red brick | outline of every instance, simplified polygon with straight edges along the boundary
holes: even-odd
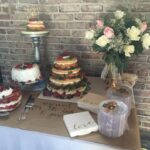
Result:
[[[88,29],[89,27],[90,21],[89,23],[87,22],[68,22],[66,26],[67,29]]]
[[[142,122],[142,126],[145,127],[146,127],[150,128],[150,122]]]
[[[54,30],[49,30],[49,34],[52,36],[70,36],[71,32],[70,34],[70,30],[56,30],[52,29]]]
[[[82,0],[60,0],[60,3],[78,3],[82,2]]]
[[[140,4],[137,5],[139,6],[135,5],[137,6],[133,6],[132,10],[138,12],[149,12],[150,11],[149,7],[150,9],[150,4],[144,4],[140,3]]]
[[[134,94],[137,96],[146,97],[150,97],[150,90],[138,90],[134,89]]]
[[[139,108],[137,108],[137,113],[141,115],[150,115],[150,111]]]
[[[79,30],[72,30],[72,37],[80,37],[84,38],[85,34],[85,30],[79,29],[81,30],[77,29]]]
[[[80,5],[60,5],[59,10],[61,12],[79,12],[80,10]]]
[[[54,20],[73,20],[73,14],[54,14]]]
[[[143,131],[150,132],[150,128],[141,126],[139,126],[141,131]]]
[[[75,14],[75,19],[78,20],[92,20],[96,19],[97,15],[94,13],[77,13],[79,14]]]
[[[83,0],[83,2],[88,3],[96,3],[103,2],[103,0],[99,1],[100,0]]]
[[[10,18],[11,17],[7,14],[0,14],[0,20],[9,20]]]
[[[6,29],[0,29],[0,34],[6,34]]]
[[[40,0],[38,1],[42,4],[56,4],[60,3],[60,0]]]
[[[82,5],[81,10],[83,12],[99,12],[103,10],[103,6],[101,5],[93,4],[89,4],[91,5]]]
[[[134,87],[134,89],[137,89],[135,90],[140,89],[145,89],[145,84],[143,83],[136,83]]]
[[[82,58],[85,59],[102,59],[103,55],[103,53],[89,52],[84,52],[82,53],[81,54],[81,60]]]

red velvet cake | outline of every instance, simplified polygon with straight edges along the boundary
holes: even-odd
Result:
[[[12,87],[7,88],[3,86],[0,86],[0,112],[11,111],[17,108],[21,102],[22,96],[21,91],[19,89],[15,88],[10,88]]]

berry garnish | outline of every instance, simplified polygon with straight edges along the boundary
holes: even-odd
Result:
[[[78,90],[75,95],[75,96],[79,97],[81,94]]]
[[[14,67],[18,69],[19,67],[20,69],[20,64],[19,64]]]
[[[28,69],[31,68],[32,68],[33,64],[31,63],[22,63],[24,64],[19,64],[15,66],[15,68],[22,69],[27,69],[28,67]]]
[[[38,19],[33,17],[28,20],[30,21],[37,21]]]
[[[29,63],[27,63],[25,64],[26,68],[32,68],[33,66],[33,64]]]
[[[63,57],[62,56],[58,56],[57,59],[58,60],[63,60]]]

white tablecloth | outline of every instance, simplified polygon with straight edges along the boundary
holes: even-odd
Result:
[[[47,134],[42,133],[38,132],[34,132],[20,129],[1,126],[0,127],[0,150],[117,150],[115,149],[108,146],[98,144],[90,142],[83,141],[75,139],[67,138],[68,137],[63,137]],[[120,147],[118,150],[121,150]]]

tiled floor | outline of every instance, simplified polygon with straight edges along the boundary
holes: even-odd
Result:
[[[150,150],[150,132],[147,132],[141,131],[141,143],[142,147],[148,149],[146,150]]]

